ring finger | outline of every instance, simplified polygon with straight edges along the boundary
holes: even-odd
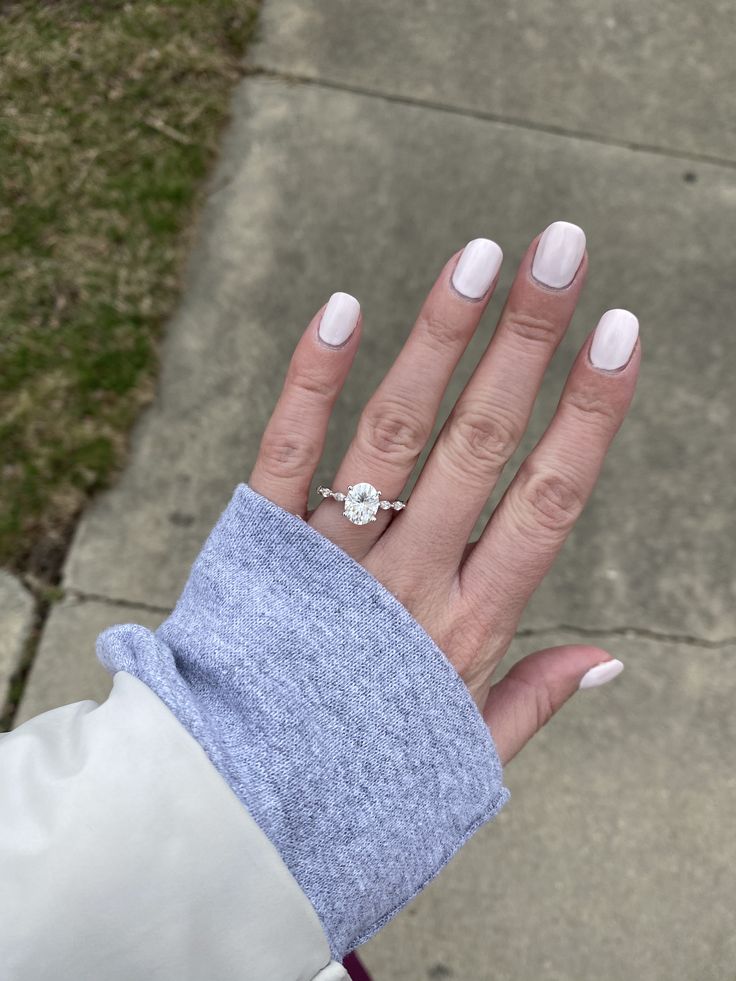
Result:
[[[407,481],[431,433],[444,391],[456,366],[476,328],[493,290],[501,266],[502,252],[498,244],[486,239],[476,239],[449,260],[432,289],[400,354],[364,409],[354,437],[331,485],[332,489],[345,492],[349,485],[367,481],[379,490],[384,499],[397,497]],[[355,558],[361,559],[385,529],[389,515],[380,509],[369,528],[350,525],[333,501],[327,501],[313,512],[310,522]]]

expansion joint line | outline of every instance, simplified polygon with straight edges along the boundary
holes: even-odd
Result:
[[[626,149],[635,152],[653,154],[688,163],[701,163],[736,170],[736,160],[698,152],[615,138],[566,127],[483,110],[469,108],[412,96],[390,93],[365,86],[306,75],[301,75],[257,65],[240,67],[243,77],[260,77],[278,80],[291,84],[298,84],[345,92],[374,99],[421,108],[537,132],[579,140],[604,146]]]
[[[612,627],[590,628],[563,623],[536,628],[522,628],[516,633],[517,638],[531,638],[554,633],[577,634],[582,636],[599,638],[608,636],[629,638],[715,650],[736,646],[736,636],[723,638],[716,640],[698,637],[693,635],[673,633],[638,627],[631,625]]]
[[[173,607],[166,607],[145,602],[107,596],[102,594],[90,593],[75,589],[66,589],[65,598],[71,599],[80,603],[95,602],[127,609],[134,609],[167,616],[171,613]]]
[[[547,626],[519,629],[516,634],[517,638],[524,639],[544,636],[553,633],[576,634],[583,637],[600,638],[608,636],[633,638],[671,644],[717,650],[736,645],[736,637],[727,637],[716,640],[685,634],[673,633],[628,625],[610,627],[605,625],[600,628],[585,627],[567,623],[560,623]],[[126,599],[72,589],[66,589],[65,596],[81,603],[88,602],[96,602],[125,609],[136,609],[167,616],[171,613],[171,608],[134,600]]]

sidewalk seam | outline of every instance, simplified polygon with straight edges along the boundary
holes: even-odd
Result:
[[[114,598],[99,594],[85,592],[72,588],[65,588],[65,599],[71,599],[81,604],[89,602],[95,602],[127,609],[134,609],[168,616],[172,611],[173,607],[166,607],[153,604],[120,598]]]
[[[712,640],[686,634],[671,633],[633,626],[605,627],[600,629],[588,627],[583,627],[572,624],[561,623],[542,627],[521,629],[514,635],[518,638],[531,638],[550,633],[578,633],[585,637],[600,637],[604,636],[627,637],[639,639],[714,650],[724,649],[736,645],[736,636]]]
[[[536,627],[519,629],[515,634],[516,638],[530,638],[551,633],[576,633],[586,637],[621,636],[715,650],[722,649],[736,645],[736,637],[726,637],[715,640],[700,638],[695,635],[672,633],[629,625],[595,628],[566,623],[560,623]],[[164,607],[139,601],[85,592],[75,589],[66,589],[65,596],[81,603],[88,602],[96,602],[128,609],[139,609],[168,616],[173,607]]]
[[[516,128],[584,141],[598,145],[657,155],[688,163],[701,163],[736,171],[736,160],[663,146],[601,136],[553,124],[546,124],[511,116],[410,96],[395,94],[364,86],[312,76],[295,74],[254,64],[241,67],[243,78],[259,77],[282,81],[289,84],[307,85],[339,91],[399,104],[432,110],[487,122],[491,122]]]
[[[11,677],[5,702],[0,701],[0,734],[11,730],[21,702],[29,675],[35,660],[42,635],[51,610],[54,604],[52,600],[33,590],[28,589],[32,598],[33,606],[31,620],[23,644],[23,650],[17,667]]]

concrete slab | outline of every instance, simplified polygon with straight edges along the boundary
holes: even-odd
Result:
[[[107,697],[112,686],[112,678],[95,658],[95,641],[98,634],[107,627],[118,623],[133,622],[155,629],[165,617],[147,610],[89,601],[81,602],[72,599],[64,601],[54,606],[46,623],[41,642],[25,687],[23,697],[14,721],[15,726],[40,713],[62,705],[86,699],[101,701]]]
[[[731,436],[736,349],[731,324],[736,295],[731,249],[736,218],[736,170],[700,164],[693,184],[677,160],[348,93],[263,79],[246,79],[235,95],[232,123],[202,222],[183,304],[168,333],[158,399],[137,430],[131,463],[118,486],[84,516],[66,568],[66,585],[87,594],[166,608],[173,604],[199,546],[237,481],[247,477],[292,349],[313,311],[336,289],[352,292],[363,301],[366,326],[362,351],[336,413],[319,479],[329,478],[354,428],[359,410],[399,349],[423,296],[446,257],[472,237],[488,235],[504,245],[506,262],[494,315],[519,257],[531,238],[551,220],[565,217],[587,228],[591,258],[591,279],[570,333],[550,372],[525,449],[548,418],[575,350],[604,309],[619,305],[635,310],[641,319],[646,365],[632,416],[618,440],[594,498],[555,571],[535,597],[524,626],[539,628],[572,623],[595,631],[628,626],[715,641],[736,636],[736,585],[732,554],[736,531],[732,489],[736,450]],[[489,316],[453,384],[449,398],[456,396],[492,327]]]
[[[10,680],[21,665],[29,632],[33,623],[34,609],[33,597],[16,578],[4,570],[0,570],[0,714],[6,704],[9,693]]]
[[[627,671],[610,686],[578,694],[506,770],[513,799],[495,823],[482,829],[419,898],[359,952],[380,981],[422,981],[438,979],[485,981],[674,981],[721,981],[732,977],[736,958],[736,934],[733,929],[733,870],[736,865],[736,843],[732,831],[736,794],[733,746],[736,741],[734,647],[716,651],[617,636],[609,648],[627,663]],[[549,634],[524,644],[524,651],[572,640],[573,636]]]
[[[552,0],[518,0],[504,4],[473,0],[403,2],[397,0],[271,0],[262,7],[259,35],[263,41],[249,50],[249,63],[286,74],[316,78],[341,85],[362,87],[396,97],[425,100],[469,111],[495,115],[541,127],[580,131],[596,138],[662,147],[681,153],[736,159],[736,60],[733,55],[736,10],[730,0],[707,0],[698,4],[677,0],[663,4],[605,0],[561,4]]]

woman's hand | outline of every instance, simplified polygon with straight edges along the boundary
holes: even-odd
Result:
[[[548,430],[520,468],[477,542],[468,538],[501,473],[524,433],[544,372],[572,317],[588,269],[584,234],[576,226],[557,221],[531,244],[520,266],[493,337],[439,435],[403,511],[378,510],[375,521],[357,527],[342,516],[342,506],[329,498],[308,513],[308,495],[322,454],[330,414],[358,348],[362,326],[358,301],[338,292],[314,317],[293,354],[282,393],[267,427],[249,483],[254,490],[303,518],[360,562],[405,605],[455,666],[491,729],[502,762],[506,763],[582,683],[587,688],[616,676],[623,666],[601,650],[587,645],[552,648],[522,659],[496,684],[491,680],[510,644],[523,609],[549,568],[589,497],[610,444],[632,400],[640,363],[637,320],[628,311],[608,311],[580,350]],[[364,480],[380,490],[383,499],[398,499],[431,433],[446,385],[480,320],[497,281],[502,255],[499,246],[487,240],[475,240],[448,261],[430,292],[402,351],[363,411],[353,440],[329,487],[341,491]]]

